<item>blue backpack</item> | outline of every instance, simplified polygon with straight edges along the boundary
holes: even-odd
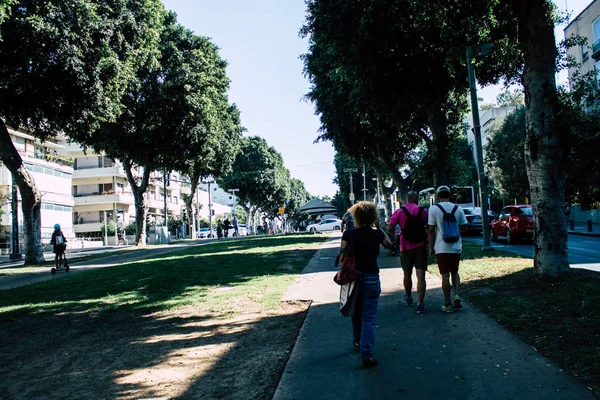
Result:
[[[439,204],[435,204],[443,213],[443,217],[442,236],[443,240],[447,243],[454,243],[458,241],[460,237],[460,233],[457,220],[455,216],[455,213],[458,208],[458,205],[455,205],[451,213],[446,212],[446,210]]]

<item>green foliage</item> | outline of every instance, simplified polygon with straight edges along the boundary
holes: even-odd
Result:
[[[509,88],[505,88],[504,90],[497,95],[496,100],[499,107],[516,107],[524,105],[524,96],[522,90],[515,90],[511,91]]]
[[[159,13],[163,6],[159,0],[118,0],[110,2],[89,0],[12,1],[3,0],[0,16],[6,19],[1,24],[0,63],[0,115],[8,125],[26,128],[42,140],[59,132],[76,138],[94,131],[100,122],[114,120],[121,112],[121,98],[137,64],[148,56],[147,50],[158,36],[157,28],[160,24]]]
[[[126,235],[135,235],[137,226],[135,220],[131,220],[124,228],[124,230]]]
[[[334,181],[339,187],[339,191],[336,195],[338,204],[343,210],[342,215],[351,205],[349,198],[350,191],[349,172],[344,172],[345,169],[355,169],[356,171],[352,173],[353,179],[353,190],[357,201],[363,199],[363,163],[350,156],[337,152],[334,157],[334,163],[336,171],[336,175]],[[366,196],[368,200],[373,200],[377,193],[377,182],[372,179],[377,177],[377,173],[370,163],[365,163],[365,174],[364,181],[367,191]]]
[[[371,163],[376,169],[394,172],[404,163],[409,152],[424,141],[432,153],[434,180],[446,181],[446,163],[447,127],[459,123],[466,108],[466,96],[467,80],[465,62],[465,50],[468,44],[477,43],[494,19],[488,4],[467,2],[386,0],[377,2],[349,2],[341,0],[308,0],[308,17],[301,33],[309,38],[309,53],[304,56],[305,72],[313,86],[307,97],[314,103],[322,123],[320,139],[332,141],[336,150]]]
[[[302,221],[306,220],[307,216],[306,212],[301,212],[297,210],[300,207],[310,201],[312,197],[305,187],[303,182],[293,177],[290,182],[290,192],[288,200],[286,204],[286,213],[288,216],[288,221],[292,222],[295,227]]]
[[[564,146],[568,155],[567,170],[567,200],[574,203],[578,203],[585,209],[600,201],[600,173],[597,154],[588,150],[594,148],[600,148],[600,114],[595,109],[585,113],[580,107],[579,98],[574,98],[570,93],[562,93],[561,99],[564,112],[563,119],[570,127],[569,141]],[[501,196],[510,198],[523,197],[529,197],[529,184],[525,168],[526,111],[524,106],[520,106],[494,127],[493,132],[488,144],[485,162],[494,186]]]
[[[262,209],[262,211],[272,216],[277,215],[277,209],[284,205],[290,194],[290,178],[289,171],[285,168],[281,155],[262,138],[254,136],[242,139],[240,151],[237,155],[231,172],[225,175],[218,181],[220,186],[226,190],[235,188],[240,190],[237,194],[240,200],[240,204],[256,206]]]
[[[107,236],[114,236],[115,234],[115,230],[116,226],[113,220],[109,220],[106,225],[106,227]],[[103,239],[105,235],[105,225],[103,224],[102,224],[100,232],[100,235]]]
[[[512,113],[506,116],[504,120],[497,123],[493,126],[486,150],[485,162],[488,172],[488,176],[492,180],[494,188],[497,190],[501,197],[511,198],[524,197],[529,197],[529,193],[530,189],[525,166],[524,153],[524,141],[526,136],[525,125],[525,117],[526,111],[524,106],[520,106]]]

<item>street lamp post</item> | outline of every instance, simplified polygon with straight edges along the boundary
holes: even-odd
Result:
[[[364,163],[363,165],[363,170],[362,174],[363,178],[363,190],[362,188],[363,194],[363,201],[366,201],[366,194],[367,190],[366,185],[366,171]]]
[[[230,192],[232,192],[233,202],[233,213],[232,211],[233,216],[235,216],[237,215],[236,208],[236,197],[235,193],[240,191],[238,190],[240,189],[229,189]]]
[[[209,237],[213,238],[213,234],[212,213],[211,195],[210,184],[214,183],[214,181],[209,180],[204,182],[209,186],[207,186],[208,194],[208,207],[209,211],[208,215],[209,223]]]
[[[487,178],[485,175],[483,163],[483,156],[481,130],[478,108],[478,106],[475,71],[472,60],[475,55],[483,55],[492,50],[490,44],[480,46],[477,50],[470,46],[467,48],[466,55],[469,83],[471,98],[471,104],[473,119],[477,167],[481,201],[481,212],[483,235],[483,244],[482,251],[489,251],[493,250],[490,239],[490,228],[488,222],[488,201]]]
[[[11,206],[12,220],[12,225],[11,229],[12,239],[12,252],[9,258],[11,260],[20,260],[22,257],[19,247],[19,239],[18,216],[18,196],[17,185],[13,181],[12,186]]]
[[[372,180],[377,182],[377,208],[381,207],[380,206],[381,200],[380,188],[379,181],[378,177],[373,177]]]
[[[349,196],[351,205],[353,205],[355,201],[355,198],[353,190],[353,178],[352,174],[353,172],[357,172],[357,169],[355,168],[344,168],[343,171],[349,173],[350,189],[350,194]]]

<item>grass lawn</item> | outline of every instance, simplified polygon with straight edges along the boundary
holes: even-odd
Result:
[[[305,315],[308,304],[281,303],[280,298],[327,236],[321,235],[296,235],[240,239],[221,241],[115,267],[98,269],[2,292],[0,302],[0,349],[4,360],[0,368],[0,397],[11,398],[61,397],[96,398],[187,397],[226,398],[271,398]]]
[[[128,247],[122,249],[95,254],[85,254],[85,252],[75,253],[68,253],[66,254],[69,265],[70,264],[104,258],[115,255],[133,252],[144,251],[146,248],[132,247]],[[39,272],[40,270],[51,269],[54,265],[54,258],[39,265],[34,265],[26,267],[21,266],[13,267],[0,268],[0,277],[5,276],[33,272]]]
[[[562,279],[539,279],[534,272],[532,259],[499,251],[484,253],[480,251],[481,245],[464,241],[460,269],[462,294],[475,306],[498,321],[503,326],[523,339],[537,351],[556,362],[560,366],[574,375],[581,381],[600,393],[600,273],[574,268],[572,276]],[[437,273],[437,268],[432,265],[430,272]]]

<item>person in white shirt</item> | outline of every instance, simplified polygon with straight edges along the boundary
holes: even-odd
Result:
[[[429,208],[428,221],[428,227],[429,247],[431,256],[435,254],[439,270],[442,277],[442,287],[445,303],[441,310],[445,312],[453,312],[458,309],[462,308],[459,292],[460,279],[459,274],[459,264],[462,251],[462,242],[459,234],[457,240],[453,242],[444,241],[444,234],[443,230],[444,222],[444,213],[441,208],[447,213],[453,213],[461,232],[465,232],[467,225],[467,221],[464,212],[462,208],[449,201],[451,192],[449,186],[439,186],[436,191],[439,203]],[[453,304],[451,300],[451,289],[454,289]],[[450,284],[450,275],[452,280],[452,287]]]

